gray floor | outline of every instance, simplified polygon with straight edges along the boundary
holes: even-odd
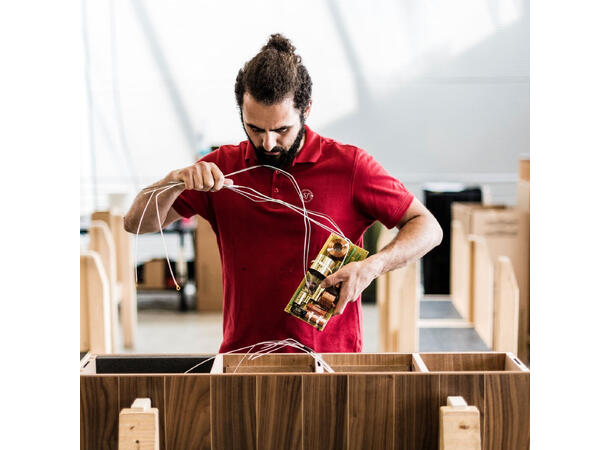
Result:
[[[221,313],[202,313],[194,311],[178,312],[178,298],[176,293],[171,291],[138,292],[138,324],[135,347],[131,349],[121,349],[120,352],[131,353],[201,353],[216,352],[222,340]],[[420,352],[444,351],[484,351],[489,350],[472,327],[461,319],[448,297],[438,296],[425,296],[420,303],[420,319],[418,324],[420,331]],[[363,352],[378,352],[378,316],[376,304],[363,304]],[[193,299],[189,296],[188,304],[193,305]]]

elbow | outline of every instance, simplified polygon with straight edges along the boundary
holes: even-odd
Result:
[[[436,219],[432,215],[433,227],[434,231],[433,232],[433,243],[432,248],[434,248],[440,245],[443,239],[443,231],[440,225]]]
[[[133,220],[130,220],[130,219],[127,215],[123,217],[123,226],[124,230],[128,232],[128,233],[135,234],[137,230],[135,226],[134,225]]]

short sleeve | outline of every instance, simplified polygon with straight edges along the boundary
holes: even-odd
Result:
[[[414,197],[400,181],[390,175],[372,156],[362,149],[357,149],[352,186],[352,197],[356,207],[371,221],[378,220],[389,229],[394,228],[406,212]]]
[[[189,218],[196,214],[210,221],[212,217],[212,207],[209,193],[195,190],[185,190],[180,195],[173,203],[172,208],[183,217]],[[197,161],[216,162],[216,150]]]

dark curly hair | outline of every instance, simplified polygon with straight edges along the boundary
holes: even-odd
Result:
[[[307,70],[301,61],[301,57],[294,53],[295,49],[290,40],[280,34],[273,34],[259,52],[239,70],[235,84],[235,96],[241,114],[244,93],[247,92],[258,101],[269,105],[277,103],[290,94],[294,94],[294,106],[303,114],[311,99],[312,87],[312,82]]]

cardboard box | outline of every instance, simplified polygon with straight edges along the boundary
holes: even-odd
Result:
[[[166,275],[167,263],[165,259],[158,258],[144,263],[143,268],[143,274],[141,282],[138,285],[138,287],[148,289],[165,289],[167,286],[167,279]]]
[[[196,305],[198,311],[214,311],[221,312],[223,308],[222,272],[220,256],[215,234],[209,222],[199,216],[197,218],[195,261],[196,261],[195,267],[197,288],[197,300]]]

